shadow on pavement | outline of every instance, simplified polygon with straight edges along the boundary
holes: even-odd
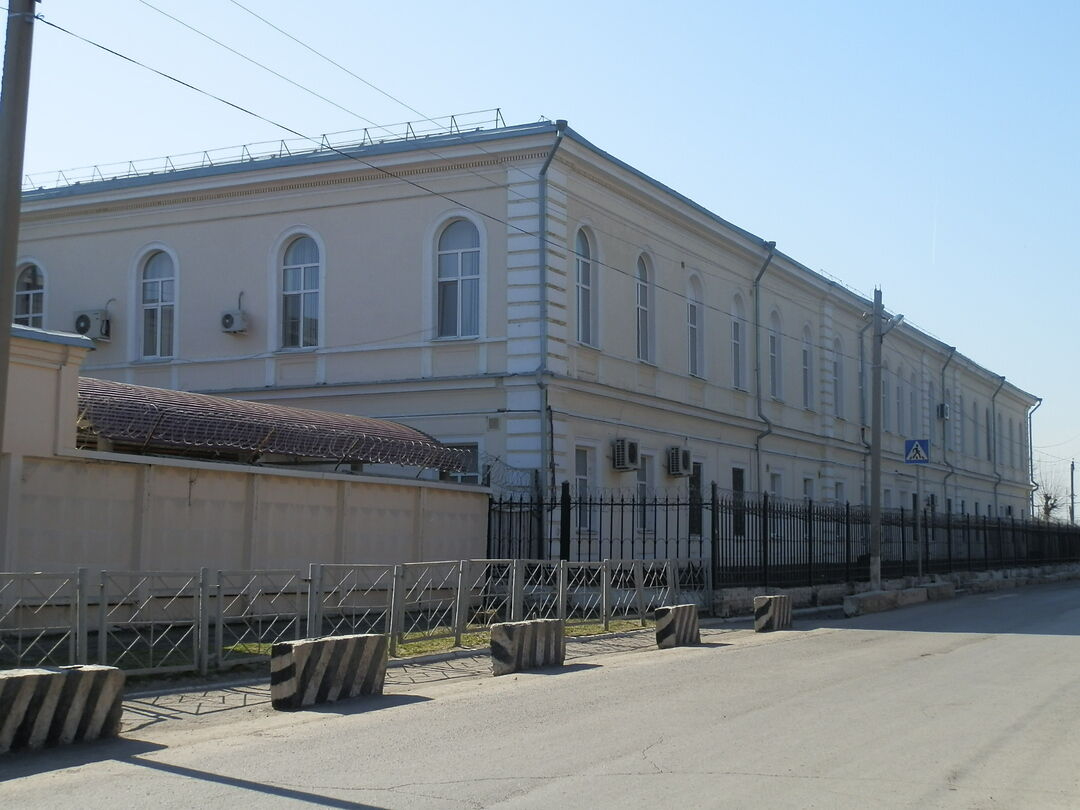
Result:
[[[319,794],[248,780],[150,760],[145,760],[138,757],[132,757],[126,760],[132,764],[172,775],[209,782],[264,794],[275,797],[327,807],[344,808],[351,810],[384,810],[377,806],[338,799]]]
[[[433,698],[412,694],[384,694],[382,695],[370,695],[344,699],[333,702],[306,707],[290,713],[307,713],[330,714],[344,716],[367,713],[417,703],[428,702]]]
[[[138,755],[161,750],[167,746],[142,741],[116,738],[42,749],[11,752],[0,755],[0,782],[52,771],[73,768],[92,763],[108,760],[126,760]]]

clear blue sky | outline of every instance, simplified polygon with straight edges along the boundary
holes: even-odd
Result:
[[[501,106],[508,124],[559,117],[602,148],[866,295],[880,284],[888,308],[1046,401],[1035,417],[1036,458],[1060,486],[1068,487],[1068,459],[1080,456],[1080,389],[1074,369],[1080,302],[1080,157],[1080,2],[684,2],[665,5],[633,1],[535,5],[500,2],[383,2],[240,0],[243,4],[427,117]],[[316,134],[419,119],[418,115],[301,48],[227,0],[152,0],[148,2],[334,101],[322,101],[244,61],[137,0],[45,0],[38,8],[48,20],[300,131]],[[276,128],[190,91],[41,24],[36,28],[26,170],[35,173],[283,138]]]

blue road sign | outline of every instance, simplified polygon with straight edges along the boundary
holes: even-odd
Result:
[[[930,443],[929,439],[914,439],[905,441],[905,456],[904,460],[906,464],[926,464],[930,463]]]

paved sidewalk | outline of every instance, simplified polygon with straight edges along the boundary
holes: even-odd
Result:
[[[189,721],[246,710],[250,711],[270,705],[270,689],[268,676],[204,689],[190,687],[160,692],[137,693],[125,699],[121,733],[127,734],[162,724]],[[486,648],[410,659],[393,659],[388,666],[384,690],[388,694],[408,692],[419,685],[462,678],[491,677],[490,651]],[[626,654],[656,649],[654,629],[642,630],[566,639],[566,661],[576,661],[601,655]],[[703,637],[736,632],[731,628],[719,630],[702,627]]]

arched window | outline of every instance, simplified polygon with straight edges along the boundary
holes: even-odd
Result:
[[[904,401],[903,388],[904,386],[902,368],[898,367],[895,378],[895,403],[896,407],[895,418],[895,426],[897,435],[903,435],[904,431],[904,424],[903,415]]]
[[[735,389],[746,390],[747,386],[746,351],[746,330],[745,313],[741,297],[736,295],[733,300],[731,333],[732,375],[732,384]]]
[[[636,308],[637,356],[640,361],[652,362],[653,358],[652,350],[651,307],[652,296],[650,270],[646,259],[644,254],[637,259]]]
[[[282,267],[282,338],[281,343],[283,348],[307,348],[319,345],[319,319],[321,284],[321,268],[319,247],[311,236],[300,236],[290,241],[284,252]]]
[[[770,316],[770,328],[768,337],[770,394],[774,399],[783,399],[783,369],[782,346],[782,327],[779,314],[774,310]]]
[[[173,356],[175,299],[176,295],[176,274],[172,258],[168,253],[159,250],[150,254],[144,263],[141,275],[142,335],[142,357],[147,358],[167,358]]]
[[[43,328],[44,280],[44,276],[40,268],[33,264],[29,264],[22,269],[17,278],[15,290],[14,311],[13,324],[39,328]]]
[[[477,226],[467,220],[459,219],[446,226],[439,237],[437,257],[438,291],[438,337],[474,337],[479,335],[480,291],[480,236]]]
[[[832,373],[834,408],[834,415],[838,418],[844,418],[844,395],[843,352],[841,340],[837,338],[833,340]]]
[[[579,342],[593,346],[597,345],[597,335],[595,317],[597,311],[596,278],[592,247],[589,239],[584,230],[579,230],[576,239],[576,278],[578,327],[577,334]]]
[[[808,409],[813,409],[813,362],[812,339],[809,326],[805,326],[803,331],[801,352],[802,390],[803,408]]]
[[[689,373],[694,376],[700,377],[704,376],[703,361],[703,334],[704,330],[703,317],[702,290],[699,280],[695,277],[690,277],[687,301],[688,368]]]

